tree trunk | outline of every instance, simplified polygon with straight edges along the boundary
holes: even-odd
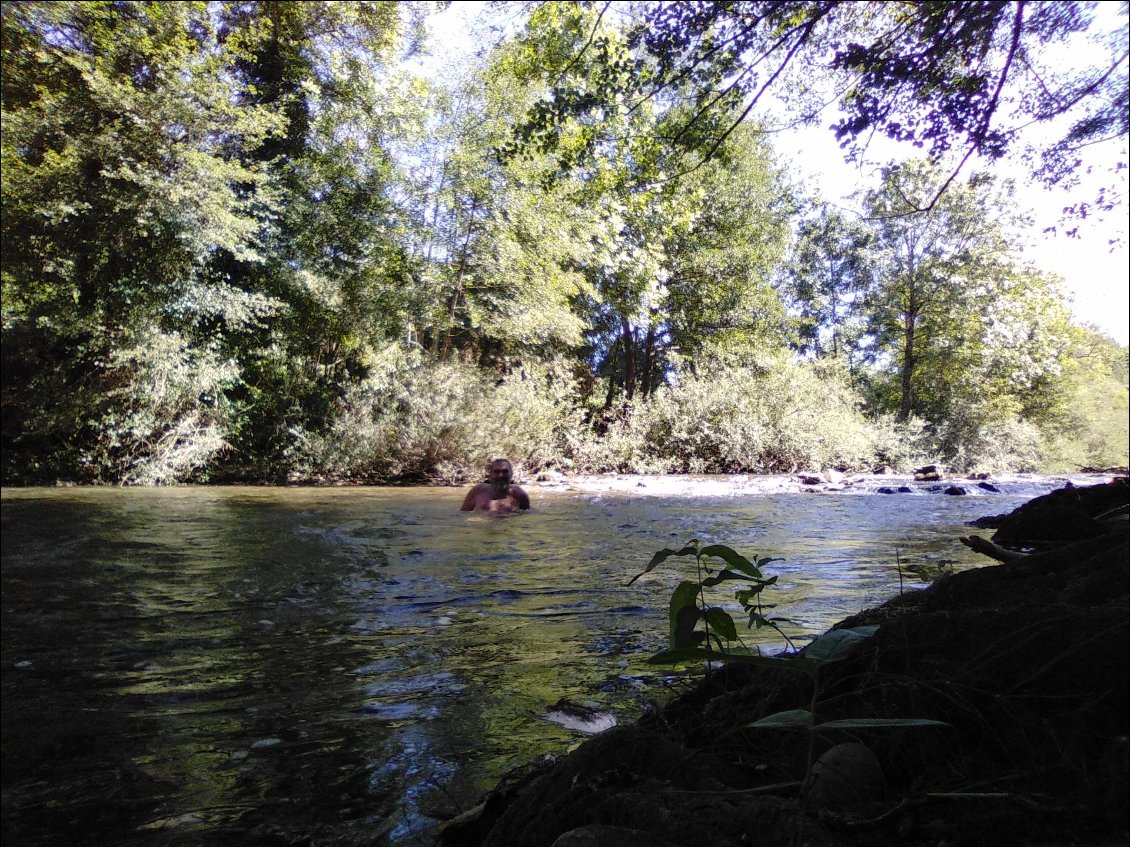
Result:
[[[901,394],[900,407],[897,420],[906,421],[909,417],[912,408],[913,390],[913,371],[915,363],[915,352],[914,348],[916,324],[916,317],[910,314],[904,321],[904,343],[903,360],[901,368]]]
[[[613,404],[616,370],[616,354],[620,339],[618,338],[613,344],[609,354],[607,365],[608,375],[608,389],[603,409],[606,413],[611,409]]]
[[[991,558],[1001,562],[1009,562],[1024,558],[1025,554],[1002,547],[980,536],[970,536],[968,537],[959,537],[959,541],[966,546]]]
[[[838,358],[839,348],[839,329],[838,298],[837,294],[839,281],[834,260],[830,258],[828,264],[829,284],[829,313],[831,328],[831,350],[833,358]],[[819,349],[819,343],[816,348]]]
[[[439,357],[441,362],[446,362],[453,337],[455,320],[458,309],[464,299],[463,280],[470,253],[469,246],[473,231],[477,206],[477,196],[473,196],[467,226],[452,292],[449,302],[448,326],[445,330],[443,347]]]
[[[645,399],[651,396],[653,385],[653,375],[655,360],[655,351],[654,351],[656,336],[655,315],[652,314],[644,344],[644,358],[641,383],[642,395]]]
[[[622,318],[622,338],[625,355],[625,399],[629,404],[633,401],[636,387],[636,354],[634,333],[629,322],[626,318]]]

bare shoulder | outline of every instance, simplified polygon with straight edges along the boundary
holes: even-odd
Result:
[[[528,494],[520,487],[516,485],[512,485],[509,492],[510,496],[514,499],[520,509],[527,510],[531,508]]]
[[[491,486],[486,483],[478,483],[471,488],[467,493],[461,506],[461,511],[474,511],[478,506],[484,494],[489,499]]]

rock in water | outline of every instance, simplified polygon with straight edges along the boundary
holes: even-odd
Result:
[[[602,711],[592,706],[572,703],[562,698],[542,716],[545,720],[555,723],[568,729],[588,734],[596,734],[612,728],[618,724],[614,714]]]

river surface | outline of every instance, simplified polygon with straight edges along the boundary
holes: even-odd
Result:
[[[766,569],[780,578],[770,597],[791,636],[801,641],[901,590],[918,587],[935,573],[989,563],[956,542],[966,520],[1007,510],[1055,486],[1050,482],[979,497],[853,493],[645,497],[629,493],[532,490],[533,513],[504,518],[459,512],[459,489],[320,488],[4,489],[2,500],[3,835],[16,845],[430,844],[437,821],[470,807],[510,769],[568,750],[585,736],[551,720],[560,699],[598,709],[602,720],[627,721],[686,681],[645,659],[666,646],[668,596],[680,579],[692,576],[688,560],[672,559],[630,588],[627,584],[657,550],[696,538],[779,559]],[[779,635],[763,629],[746,639],[773,652],[784,646]]]

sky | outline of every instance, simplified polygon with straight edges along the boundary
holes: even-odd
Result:
[[[1023,256],[1037,267],[1062,278],[1076,321],[1094,325],[1124,346],[1130,341],[1130,248],[1125,170],[1121,182],[1122,205],[1106,215],[1063,226],[1061,211],[1072,200],[1091,199],[1096,193],[1085,186],[1095,186],[1116,160],[1126,161],[1126,138],[1089,150],[1088,161],[1095,163],[1094,176],[1084,178],[1083,188],[1069,194],[1061,188],[1048,189],[1032,181],[1022,162],[998,163],[992,172],[1015,179],[1017,203],[1031,211],[1034,225],[1024,237]],[[874,186],[878,159],[862,167],[846,163],[830,128],[831,118],[814,127],[788,131],[775,137],[772,143],[792,177],[819,188],[823,198],[851,208],[850,195],[862,188]],[[482,2],[459,2],[428,18],[430,56],[416,62],[417,72],[430,76],[459,75],[461,65],[499,36],[490,32],[490,24],[500,22],[497,11],[490,18]],[[909,157],[914,150],[882,149],[885,159]],[[1067,236],[1064,229],[1078,225],[1078,237]],[[1044,233],[1048,227],[1059,227],[1057,233]]]

